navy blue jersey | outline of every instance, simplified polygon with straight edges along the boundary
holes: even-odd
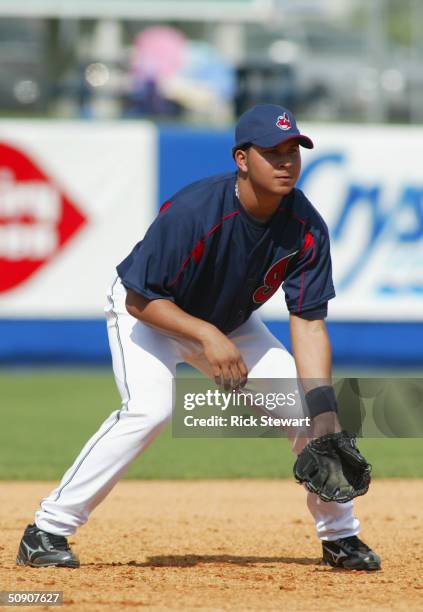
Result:
[[[188,185],[162,206],[161,211],[142,239],[116,269],[124,285],[149,299],[170,299],[189,314],[210,322],[227,334],[247,320],[251,313],[265,303],[282,284],[289,312],[297,314],[320,307],[335,295],[332,279],[329,237],[325,222],[300,190],[296,189],[282,199],[278,209],[267,223],[260,222],[247,213],[235,194],[236,172],[210,177]]]

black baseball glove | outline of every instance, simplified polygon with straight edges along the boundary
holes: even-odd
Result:
[[[371,478],[371,466],[360,453],[355,443],[355,436],[349,432],[343,431],[338,433],[332,433],[313,440],[304,448],[298,456],[294,466],[294,475],[299,483],[304,483],[308,490],[317,494],[324,501],[333,501],[344,503],[358,496],[364,495],[368,490]]]

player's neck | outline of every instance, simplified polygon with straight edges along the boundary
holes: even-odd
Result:
[[[236,186],[236,194],[241,204],[250,215],[261,221],[268,221],[279,207],[282,197],[268,192],[263,191],[256,187],[254,188],[248,180],[237,179]]]

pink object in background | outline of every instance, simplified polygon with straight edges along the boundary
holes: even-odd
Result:
[[[171,27],[159,26],[154,26],[144,30],[135,37],[134,46],[131,62],[131,70],[134,80],[139,82],[150,80],[158,82],[174,75],[180,71],[184,64],[186,52],[186,40],[184,35],[179,31]]]

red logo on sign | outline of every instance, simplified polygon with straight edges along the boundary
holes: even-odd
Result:
[[[282,130],[285,131],[291,129],[291,122],[287,113],[285,112],[284,111],[283,115],[279,116],[277,120],[276,125],[278,127]]]
[[[86,218],[56,184],[26,155],[12,146],[0,143],[0,293],[9,290],[21,284],[52,259],[86,222]]]

